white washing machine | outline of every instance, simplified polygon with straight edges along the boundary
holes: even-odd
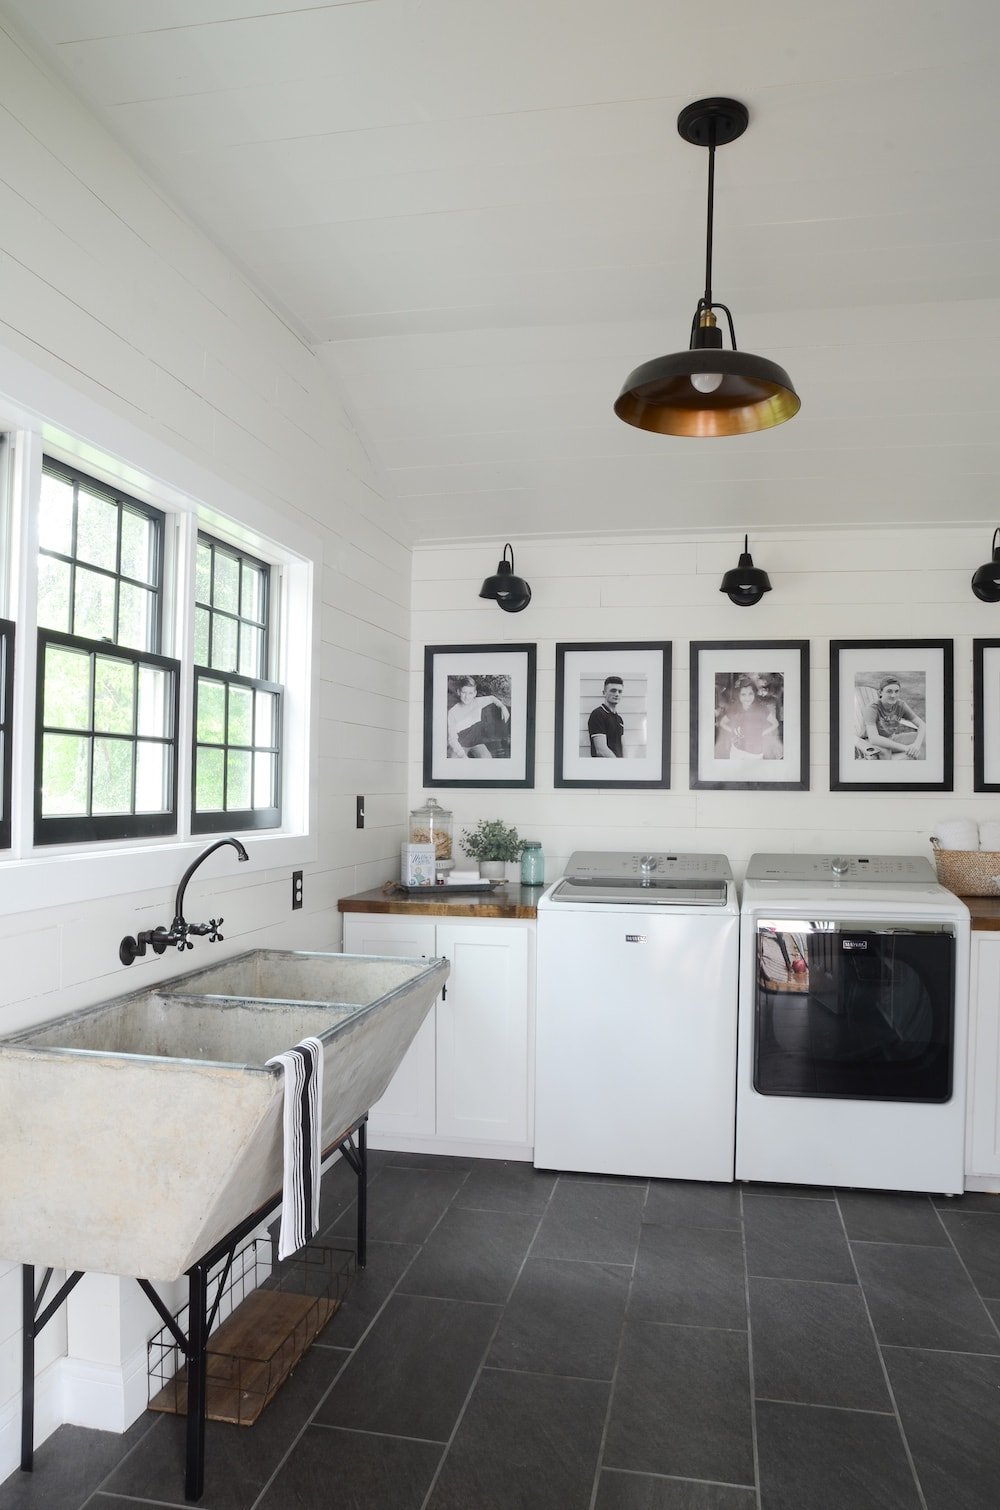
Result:
[[[722,1181],[733,1180],[739,912],[729,861],[720,855],[578,852],[571,857],[565,875],[539,898],[537,913],[536,1072],[534,1164],[538,1167],[599,1173]]]
[[[938,884],[930,861],[914,856],[757,855],[748,864],[742,904],[737,1105],[736,1179],[958,1194],[963,1190],[970,921],[965,904]]]

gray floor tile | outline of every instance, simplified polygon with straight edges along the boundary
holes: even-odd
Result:
[[[385,1166],[370,1184],[368,1200],[368,1239],[402,1243],[423,1243],[468,1176],[464,1170],[409,1168]],[[353,1204],[334,1222],[332,1230],[337,1233],[353,1235],[357,1223]]]
[[[528,1258],[516,1285],[487,1361],[489,1367],[607,1380],[612,1377],[623,1325],[631,1271],[630,1267],[561,1260]]]
[[[610,1386],[600,1382],[487,1371],[480,1376],[429,1502],[429,1510],[554,1510],[588,1510],[597,1466]]]
[[[455,1205],[465,1207],[498,1211],[520,1211],[541,1213],[545,1208],[555,1187],[556,1177],[553,1173],[535,1170],[532,1164],[518,1161],[481,1160],[475,1162],[467,1179],[456,1196]]]
[[[635,1258],[646,1190],[644,1185],[625,1185],[597,1182],[560,1180],[548,1205],[532,1250],[532,1257],[576,1259],[596,1262],[632,1264]]]
[[[642,1227],[633,1285],[629,1302],[629,1319],[726,1328],[745,1329],[747,1324],[745,1271],[742,1236],[738,1231],[692,1226],[663,1226],[646,1224]]]
[[[748,1273],[753,1276],[848,1283],[855,1284],[855,1274],[836,1204],[832,1201],[757,1195],[743,1201]]]
[[[348,1429],[414,1437],[445,1443],[450,1435],[501,1314],[500,1308],[450,1300],[398,1295],[392,1297],[317,1412],[316,1422]]]
[[[886,1347],[884,1356],[903,1426],[929,1510],[993,1510],[1000,1501],[1000,1359]]]
[[[420,1250],[419,1245],[369,1242],[366,1268],[355,1270],[345,1299],[321,1335],[325,1344],[341,1347],[354,1347],[360,1339]]]
[[[761,1510],[867,1510],[921,1510],[920,1499],[895,1416],[766,1402],[757,1405],[757,1432],[760,1464]]]
[[[643,1220],[647,1223],[667,1225],[681,1224],[739,1230],[741,1221],[741,1206],[740,1187],[733,1185],[707,1182],[650,1180]]]
[[[862,1293],[857,1286],[754,1278],[750,1279],[750,1311],[755,1395],[782,1401],[881,1411],[892,1409]]]
[[[539,1217],[531,1213],[486,1211],[450,1208],[424,1245],[399,1286],[401,1292],[504,1304],[508,1298],[538,1226]]]
[[[124,1435],[87,1429],[68,1424],[60,1427],[34,1451],[34,1471],[24,1474],[19,1468],[0,1485],[0,1510],[76,1510],[156,1423],[156,1418],[146,1412]]]
[[[838,1201],[849,1240],[916,1244],[926,1246],[947,1246],[948,1239],[935,1207],[927,1196],[878,1192],[838,1191]]]
[[[257,1510],[313,1510],[335,1502],[336,1510],[420,1510],[443,1451],[442,1445],[407,1439],[344,1431],[329,1427],[311,1426],[261,1500]]]
[[[975,1212],[950,1212],[942,1210],[941,1214],[945,1229],[966,1266],[975,1285],[983,1297],[1000,1298],[1000,1215],[988,1215]]]
[[[753,1484],[754,1470],[752,1447],[747,1339],[745,1333],[697,1328],[626,1323],[608,1428],[604,1466],[735,1484]]]
[[[602,1470],[594,1510],[757,1510],[757,1497],[754,1489],[629,1473],[616,1470]]]
[[[877,1338],[881,1344],[984,1353],[1000,1353],[1000,1339],[982,1302],[953,1251],[944,1249],[856,1243],[852,1246]]]
[[[342,1366],[343,1355],[330,1348],[314,1348],[306,1355],[251,1429],[208,1421],[206,1430],[205,1489],[199,1510],[249,1510],[279,1462],[305,1424]],[[182,1417],[163,1416],[101,1487],[105,1493],[175,1504],[184,1503],[185,1434],[186,1422]]]
[[[385,1165],[390,1167],[427,1169],[470,1172],[479,1161],[471,1156],[441,1155],[417,1152],[385,1150],[382,1154]]]
[[[988,1214],[1000,1214],[1000,1194],[977,1192],[967,1192],[960,1196],[932,1195],[930,1198],[935,1206],[945,1212],[952,1211],[978,1211]]]
[[[756,1181],[754,1182],[741,1182],[740,1187],[744,1195],[753,1198],[759,1195],[770,1196],[834,1201],[836,1193],[833,1187],[820,1185],[804,1185]]]

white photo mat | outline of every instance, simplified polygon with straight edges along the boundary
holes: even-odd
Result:
[[[830,647],[831,697],[831,790],[953,790],[952,641],[832,641]],[[892,678],[899,679],[903,702],[927,725],[919,759],[896,755],[865,759],[864,710],[861,704],[877,695],[881,684]],[[913,739],[912,725],[907,722],[905,737]]]
[[[534,743],[536,646],[532,645],[492,646],[427,646],[425,650],[424,723],[424,758],[423,781],[425,786],[455,786],[532,787],[534,783]],[[470,678],[482,689],[494,683],[485,679],[508,678],[509,688],[509,717],[504,726],[509,739],[509,756],[484,759],[456,759],[448,750],[449,679]]]
[[[671,646],[669,642],[613,642],[597,644],[556,644],[556,713],[555,786],[560,787],[668,787],[670,778],[670,694]],[[620,676],[623,686],[618,711],[624,723],[622,759],[592,757],[587,729],[589,714],[602,704],[605,679]]]
[[[729,643],[691,642],[690,787],[747,789],[758,788],[809,789],[809,686],[808,641],[758,641]],[[732,747],[737,741],[730,738],[727,753],[724,719],[733,720],[729,710],[720,703],[721,688],[731,688],[734,702],[739,684],[753,684],[755,702],[773,711],[778,725],[759,758],[735,759]]]

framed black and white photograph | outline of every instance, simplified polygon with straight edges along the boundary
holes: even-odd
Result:
[[[424,682],[423,782],[426,787],[476,787],[530,788],[534,786],[536,647],[532,645],[434,646],[425,647]]]
[[[745,641],[741,642],[692,642],[690,649],[690,787],[697,788],[807,790],[809,786],[809,641]]]
[[[830,645],[831,729],[830,790],[949,791],[953,790],[953,641],[912,639],[869,641],[832,641]]]
[[[973,639],[973,724],[974,790],[982,792],[1000,792],[1000,639]]]
[[[627,788],[668,788],[670,779],[670,722],[671,646],[669,642],[566,643],[556,645],[555,730],[555,787],[592,788],[612,786]]]

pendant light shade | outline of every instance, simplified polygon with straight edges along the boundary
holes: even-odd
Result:
[[[1000,603],[1000,542],[1000,528],[994,531],[991,561],[980,566],[974,573],[971,580],[972,591],[977,598],[988,603]]]
[[[769,359],[737,351],[733,319],[727,306],[712,300],[712,274],[715,148],[737,139],[745,131],[749,119],[746,107],[736,100],[717,98],[698,101],[686,107],[678,117],[677,128],[684,140],[709,149],[706,269],[705,291],[693,316],[688,350],[647,361],[628,376],[613,409],[627,423],[646,431],[683,436],[710,437],[747,433],[770,428],[795,416],[801,403],[785,370]],[[732,349],[724,349],[714,311],[718,309],[726,314]]]
[[[514,558],[512,546],[508,542],[504,548],[504,556],[498,564],[496,573],[484,581],[479,593],[480,598],[493,599],[504,612],[517,613],[527,607],[531,600],[531,589],[526,580],[514,574]],[[507,559],[508,551],[510,555],[509,563]]]
[[[737,567],[729,570],[725,573],[719,590],[727,595],[733,603],[739,606],[752,606],[761,601],[764,594],[772,590],[770,582],[766,572],[754,566],[748,547],[748,537],[745,536],[744,549],[740,556]]]

